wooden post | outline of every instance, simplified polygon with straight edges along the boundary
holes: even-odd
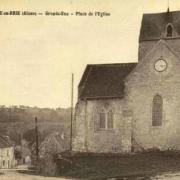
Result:
[[[73,134],[72,130],[73,126],[72,128],[73,118],[73,95],[74,87],[73,89],[74,83],[74,75],[72,72],[71,86],[71,116],[70,129],[70,153],[72,150],[72,132]]]
[[[35,117],[35,134],[36,148],[36,165],[38,163],[39,157],[39,147],[37,146],[39,146],[38,142],[39,144],[38,139],[38,130],[37,121],[37,117]]]

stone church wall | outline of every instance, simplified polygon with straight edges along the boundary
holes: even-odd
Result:
[[[135,149],[137,151],[157,148],[161,150],[173,149],[178,150],[180,149],[180,72],[180,60],[166,44],[167,42],[161,41],[154,50],[147,58],[143,60],[129,76],[126,82],[126,99],[129,105],[129,108],[133,109],[132,128],[133,141],[132,142]],[[153,98],[158,93],[163,99],[163,107],[162,126],[152,126],[152,106]],[[167,61],[167,67],[166,71],[162,72],[157,72],[154,68],[154,64],[156,60],[161,57]]]
[[[101,99],[99,100],[93,100],[81,101],[77,104],[76,109],[75,121],[76,121],[75,133],[75,137],[73,141],[73,150],[76,151],[90,152],[99,153],[105,153],[109,152],[120,153],[131,152],[131,115],[130,111],[126,107],[124,101],[119,99]],[[99,118],[100,118],[99,114],[102,108],[105,108],[106,110],[111,109],[113,113],[113,129],[105,129],[107,130],[98,129]]]
[[[152,48],[156,45],[159,40],[146,40],[148,41],[143,41],[139,42],[138,60],[140,61],[145,57],[147,53],[151,51]],[[180,56],[180,38],[174,38],[168,39],[168,38],[164,40],[173,48],[176,53]]]

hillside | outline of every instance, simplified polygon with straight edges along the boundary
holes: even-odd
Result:
[[[44,139],[47,135],[52,133],[53,132],[65,133],[66,136],[69,136],[70,118],[70,108],[65,109],[61,108],[54,109],[48,108],[29,107],[25,106],[15,106],[7,107],[3,105],[4,106],[0,106],[0,130],[1,134],[9,136],[14,141],[16,145],[20,144],[21,139],[28,136],[28,131],[29,133],[29,137],[33,131],[35,125],[34,122],[34,118],[37,117],[38,119],[38,128],[41,141],[43,139]]]

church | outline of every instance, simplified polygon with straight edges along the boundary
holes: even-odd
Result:
[[[78,101],[75,110],[73,142],[73,151],[81,152],[104,153],[125,153],[146,151],[156,149],[163,150],[180,150],[180,11],[172,11],[162,12],[164,13],[143,14],[139,37],[138,62],[134,63],[100,64],[88,64],[78,86]]]

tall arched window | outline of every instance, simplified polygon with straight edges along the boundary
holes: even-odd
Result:
[[[161,96],[159,95],[155,95],[157,96],[154,96],[153,100],[152,115],[152,126],[161,126],[162,124],[163,107],[163,100]]]
[[[108,129],[113,129],[113,114],[112,110],[109,110],[108,115],[107,113],[108,118],[107,116],[107,122],[108,120],[107,125]]]
[[[100,119],[99,128],[102,129],[113,129],[113,114],[112,110],[106,110],[102,109],[100,113]]]
[[[106,114],[104,110],[103,109],[100,113],[100,127],[101,129],[105,129],[106,127]]]
[[[172,37],[173,29],[173,28],[171,24],[169,24],[166,29],[167,37]]]

